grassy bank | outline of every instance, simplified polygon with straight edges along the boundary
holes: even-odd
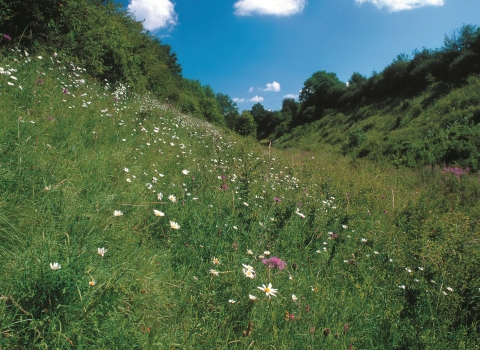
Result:
[[[253,349],[332,348],[349,349],[478,349],[480,280],[477,275],[479,255],[479,176],[459,169],[398,170],[388,165],[339,157],[326,152],[283,152],[267,148],[166,107],[151,97],[130,95],[127,87],[100,88],[87,77],[83,69],[53,57],[30,57],[21,52],[1,57],[0,94],[0,214],[2,277],[0,281],[0,347],[7,349],[66,348]]]

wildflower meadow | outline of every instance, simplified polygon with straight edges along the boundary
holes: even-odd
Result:
[[[312,151],[276,150],[180,112],[149,94],[133,94],[128,85],[92,81],[83,69],[55,54],[34,55],[18,50],[0,57],[0,349],[480,349],[480,221],[480,176],[465,169],[436,167],[414,170],[339,156],[322,149]]]

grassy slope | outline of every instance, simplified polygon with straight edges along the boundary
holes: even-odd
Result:
[[[469,167],[476,171],[480,169],[479,137],[480,133],[480,77],[470,76],[464,86],[455,88],[438,83],[432,85],[423,93],[416,97],[399,100],[389,100],[382,104],[376,104],[352,110],[347,113],[328,112],[323,118],[311,124],[295,128],[291,134],[280,138],[275,145],[283,148],[294,147],[310,150],[326,146],[354,157],[365,158],[378,161],[386,160],[397,166],[417,167],[424,164],[446,163],[448,165],[455,164],[465,167]]]
[[[17,57],[2,57],[0,66],[11,73],[0,75],[0,216],[2,276],[0,280],[0,348],[165,348],[237,348],[264,349],[271,345],[278,349],[307,348],[395,349],[410,348],[478,348],[478,304],[480,281],[476,275],[479,256],[479,178],[432,171],[415,172],[341,158],[327,153],[280,152],[258,147],[252,142],[168,109],[149,97],[127,96],[128,90],[103,91],[89,81],[82,69],[47,58]],[[268,268],[259,255],[279,257],[287,262],[286,269]],[[279,293],[270,299],[258,287],[270,283]],[[254,280],[243,276],[243,264],[252,266],[256,271]],[[49,264],[58,261],[62,269],[52,270]],[[108,249],[104,256],[97,253],[100,247]],[[165,216],[156,216],[153,210],[161,210]],[[118,209],[123,216],[112,215]]]

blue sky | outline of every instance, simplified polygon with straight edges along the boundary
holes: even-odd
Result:
[[[251,107],[256,102],[262,103],[267,109],[278,110],[285,96],[297,97],[305,81],[316,71],[323,70],[336,73],[340,80],[347,81],[354,71],[369,77],[374,70],[380,71],[400,53],[411,54],[414,49],[442,47],[444,35],[450,35],[464,24],[480,25],[480,0],[263,0],[115,0],[126,6],[139,21],[145,20],[144,26],[161,39],[163,43],[169,44],[177,55],[185,77],[210,85],[215,91],[227,94],[236,101],[240,111]]]

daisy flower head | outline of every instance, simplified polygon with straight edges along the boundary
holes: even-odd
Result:
[[[215,276],[219,276],[219,272],[217,270],[211,269],[210,268],[209,273]]]
[[[252,279],[256,278],[254,277],[256,276],[254,271],[247,270],[243,272],[245,277]]]
[[[220,263],[219,259],[218,259],[215,257],[213,257],[212,262],[212,264],[217,265],[221,264]]]
[[[177,198],[173,195],[169,195],[168,199],[172,202],[175,203],[177,202]]]
[[[189,171],[185,169],[183,171],[182,169],[182,173],[185,175],[188,175],[190,171]]]
[[[170,221],[170,227],[173,229],[178,230],[180,227],[181,226],[177,223],[173,221]]]
[[[161,201],[163,199],[163,195],[160,191],[157,195],[158,200]]]
[[[245,277],[253,279],[256,277],[256,273],[253,267],[249,265],[243,264],[242,264],[244,268],[243,267],[242,271]]]
[[[162,211],[154,209],[153,211],[154,215],[158,217],[162,217],[166,215],[162,212]]]
[[[107,251],[107,249],[103,247],[102,248],[98,248],[97,253],[103,257],[104,255]]]
[[[254,301],[257,300],[257,297],[253,295],[249,294],[249,299]]]
[[[61,269],[62,266],[59,263],[55,262],[54,263],[50,263],[50,268],[53,270],[57,270]]]
[[[270,298],[272,296],[277,296],[275,295],[278,291],[278,289],[276,289],[272,288],[272,284],[270,282],[266,287],[264,283],[262,286],[263,287],[256,287],[259,289],[265,292],[268,297]]]
[[[113,215],[116,217],[123,216],[123,212],[119,210],[114,210]]]

